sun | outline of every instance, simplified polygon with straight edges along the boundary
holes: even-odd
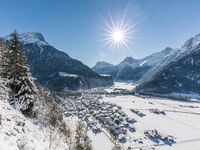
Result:
[[[105,24],[103,28],[104,32],[104,36],[103,41],[107,42],[104,44],[109,45],[109,48],[116,49],[121,49],[125,47],[128,48],[128,44],[130,43],[132,38],[133,38],[134,32],[134,24],[130,24],[130,22],[123,18],[120,20],[115,20],[111,18],[110,21],[104,21]]]
[[[112,40],[115,42],[120,42],[124,40],[124,35],[122,31],[114,31],[112,34]]]

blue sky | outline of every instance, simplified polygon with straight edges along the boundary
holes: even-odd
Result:
[[[189,38],[200,32],[200,8],[199,10],[200,0],[55,0],[18,0],[1,0],[0,5],[0,35],[7,35],[17,28],[18,32],[32,32],[36,31],[42,33],[47,41],[58,49],[66,52],[72,57],[80,60],[87,65],[92,66],[99,60],[103,60],[115,64],[121,61],[124,57],[129,56],[136,58],[140,58],[161,50],[168,46],[174,48],[178,48]],[[113,18],[117,21],[118,15],[122,14],[127,9],[126,19],[130,21],[131,25],[136,23],[136,26],[132,29],[134,32],[128,48],[124,48],[117,49],[108,47],[102,39],[105,31],[101,27],[106,27],[103,20],[109,20],[109,16]]]

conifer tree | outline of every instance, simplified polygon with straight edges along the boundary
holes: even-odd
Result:
[[[8,79],[8,86],[11,90],[10,99],[10,104],[12,105],[17,109],[21,110],[23,113],[28,114],[32,112],[33,104],[34,106],[34,101],[35,87],[33,80],[29,71],[29,67],[27,63],[26,58],[20,45],[20,43],[18,35],[16,31],[10,35],[10,40],[8,50],[5,56],[7,62],[6,64],[3,68],[3,73],[4,71],[3,77]]]
[[[6,56],[8,52],[8,48],[4,42],[2,38],[0,38],[0,75],[1,77],[6,76],[6,70],[5,69],[7,65],[7,61],[8,63]]]
[[[84,150],[84,147],[82,139],[83,131],[83,125],[80,121],[79,123],[78,121],[76,129],[75,142],[75,149],[78,150]]]
[[[83,123],[79,122],[77,124],[75,139],[75,144],[74,142],[75,148],[77,150],[92,150],[93,148],[90,140],[87,134],[87,130]]]
[[[89,138],[87,134],[87,130],[85,127],[83,132],[85,133],[83,133],[84,145],[84,150],[93,150],[93,149],[90,138]]]

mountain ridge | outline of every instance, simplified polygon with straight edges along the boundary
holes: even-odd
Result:
[[[18,34],[21,45],[27,57],[28,63],[30,67],[31,72],[36,79],[44,86],[52,90],[57,91],[70,90],[74,90],[84,88],[90,88],[102,86],[112,85],[113,83],[111,78],[106,77],[102,76],[97,73],[93,71],[87,66],[80,61],[70,57],[68,54],[55,48],[45,41],[45,39],[41,33],[35,32],[28,32],[26,33],[22,33]],[[78,78],[72,78],[72,76],[60,76],[58,72],[63,72],[69,74],[75,74],[79,76]],[[9,43],[9,36],[4,36],[6,43]]]
[[[200,34],[197,34],[197,35],[193,37],[186,41],[186,42],[179,50],[178,48],[179,54],[178,56],[177,56],[175,61],[172,61],[158,72],[150,78],[139,85],[137,86],[136,91],[142,94],[149,94],[163,96],[179,98],[181,97],[186,99],[190,99],[200,97],[200,85],[199,87],[200,81],[200,73],[199,69],[200,65]]]

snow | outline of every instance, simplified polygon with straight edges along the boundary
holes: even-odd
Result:
[[[139,66],[141,67],[142,66],[148,61],[146,60],[142,62],[141,62]]]
[[[25,117],[18,111],[12,108],[13,107],[8,104],[7,97],[8,99],[6,92],[7,94],[6,88],[3,87],[0,82],[0,150],[49,150],[49,136],[50,138],[49,130],[48,128],[37,125],[32,122],[34,121]],[[55,131],[53,135],[52,149],[62,150],[66,150],[68,149],[67,145],[62,138],[59,133]]]
[[[111,150],[114,145],[110,139],[108,135],[107,135],[105,130],[101,130],[104,131],[99,133],[94,134],[94,132],[91,132],[93,131],[89,129],[87,134],[88,134],[89,137],[91,141],[92,145],[94,149],[95,150]],[[75,131],[77,122],[82,120],[79,119],[75,116],[66,118],[65,119],[68,124],[72,129],[74,131]]]
[[[133,124],[137,131],[133,133],[128,132],[127,141],[123,146],[127,148],[130,146],[134,148],[148,147],[149,148],[153,147],[160,150],[186,150],[190,149],[194,150],[198,150],[200,145],[200,126],[199,128],[200,120],[200,103],[194,102],[190,102],[176,101],[168,99],[152,98],[144,98],[133,96],[118,96],[114,97],[104,97],[101,101],[114,103],[122,107],[122,109],[129,117],[134,118],[137,122]],[[155,129],[164,134],[174,136],[176,143],[172,144],[171,146],[163,143],[161,140],[158,144],[145,137],[144,132],[146,130],[151,130]],[[147,115],[143,117],[140,117],[130,111],[130,107],[137,110]],[[157,109],[165,111],[166,115],[156,114],[150,112],[149,109]],[[139,144],[133,140],[137,140],[140,139],[144,144]],[[122,87],[125,87],[125,82],[124,84]]]
[[[108,88],[106,88],[104,89],[108,92],[111,92],[118,89],[127,90],[131,91],[132,90],[135,88],[135,85],[131,83],[118,82],[114,82],[114,85]]]
[[[25,33],[20,33],[19,35],[19,39],[21,43],[25,45],[30,44],[31,44],[35,43],[40,49],[40,53],[42,53],[44,49],[43,47],[49,45],[48,42],[45,41],[43,35],[41,33],[35,32],[29,32]],[[3,38],[7,41],[11,40],[10,39],[10,35],[8,35]]]
[[[88,135],[90,138],[91,139],[94,150],[111,150],[114,145],[110,140],[107,135],[103,132],[97,133],[99,134],[95,134],[90,130],[89,129]]]
[[[47,128],[39,128],[39,126],[35,125],[29,120],[23,116],[20,112],[18,112],[11,107],[8,103],[2,100],[0,102],[0,113],[2,117],[2,123],[0,126],[0,150],[17,150],[23,147],[23,150],[33,150],[31,149],[40,150],[45,150],[49,149],[49,132]],[[52,149],[56,148],[55,147],[59,150],[67,150],[67,146],[63,141],[61,137],[60,138],[58,133],[55,133],[54,138],[54,142],[52,142]]]
[[[78,78],[79,76],[75,74],[71,74],[64,72],[59,72],[59,74],[58,72],[59,76],[65,77]]]
[[[143,63],[144,63],[149,66],[153,66],[160,63],[161,62],[165,59],[171,56],[172,54],[173,56],[173,54],[175,50],[174,50],[171,48],[168,47],[162,51],[154,53],[151,55],[144,58],[140,60],[142,64]],[[142,66],[141,63],[140,65]]]
[[[96,63],[95,66],[91,67],[94,69],[98,69],[96,70],[106,67],[114,66],[113,65],[108,63],[104,61],[100,61]]]
[[[192,50],[198,47],[200,43],[200,34],[197,34],[197,35],[193,37],[186,41],[186,43],[181,47],[182,51],[188,50],[186,49]]]
[[[100,102],[107,102],[116,104],[122,107],[122,111],[126,113],[128,117],[138,121],[130,125],[137,131],[133,132],[127,129],[127,135],[124,135],[126,142],[120,144],[124,150],[130,147],[137,150],[142,148],[146,150],[148,149],[163,150],[186,150],[190,149],[195,150],[199,150],[200,144],[200,103],[196,101],[187,102],[181,101],[175,101],[170,99],[142,97],[139,97],[131,95],[124,95],[120,96],[110,97],[103,96]],[[2,117],[2,125],[0,125],[0,150],[18,150],[20,145],[25,147],[25,150],[33,149],[40,150],[47,150],[49,145],[49,134],[48,129],[43,127],[41,128],[37,125],[33,124],[31,120],[26,118],[20,113],[15,110],[5,101],[0,101],[0,114]],[[105,128],[98,126],[102,132],[95,133],[88,127],[88,135],[95,150],[111,150],[113,146],[112,138]],[[163,135],[169,135],[173,137],[176,142],[171,145],[166,143],[159,139],[153,140],[149,139],[143,132],[148,130],[156,130]],[[92,89],[84,96],[84,93],[80,98],[70,99],[63,99],[65,103],[71,104],[69,108],[74,109],[85,100],[89,100],[98,101],[97,95],[90,93]],[[136,86],[131,83],[116,82],[111,88],[104,88],[108,91],[113,91],[116,89],[132,90]],[[75,131],[77,121],[82,121],[86,124],[84,120],[72,115],[72,116],[64,118],[73,131]],[[56,148],[62,150],[67,149],[65,144],[62,142],[62,138],[57,133],[55,136],[55,142],[52,149]],[[136,109],[147,116],[140,117],[129,109]],[[156,114],[148,109],[154,110],[157,109],[166,113],[164,114]],[[5,97],[2,99],[6,99],[6,95]]]
[[[126,57],[122,62],[117,65],[121,68],[122,68],[128,65],[129,67],[130,65],[133,69],[139,66],[138,62],[139,61],[131,57]]]
[[[111,75],[107,74],[99,74],[103,77],[111,77]]]

